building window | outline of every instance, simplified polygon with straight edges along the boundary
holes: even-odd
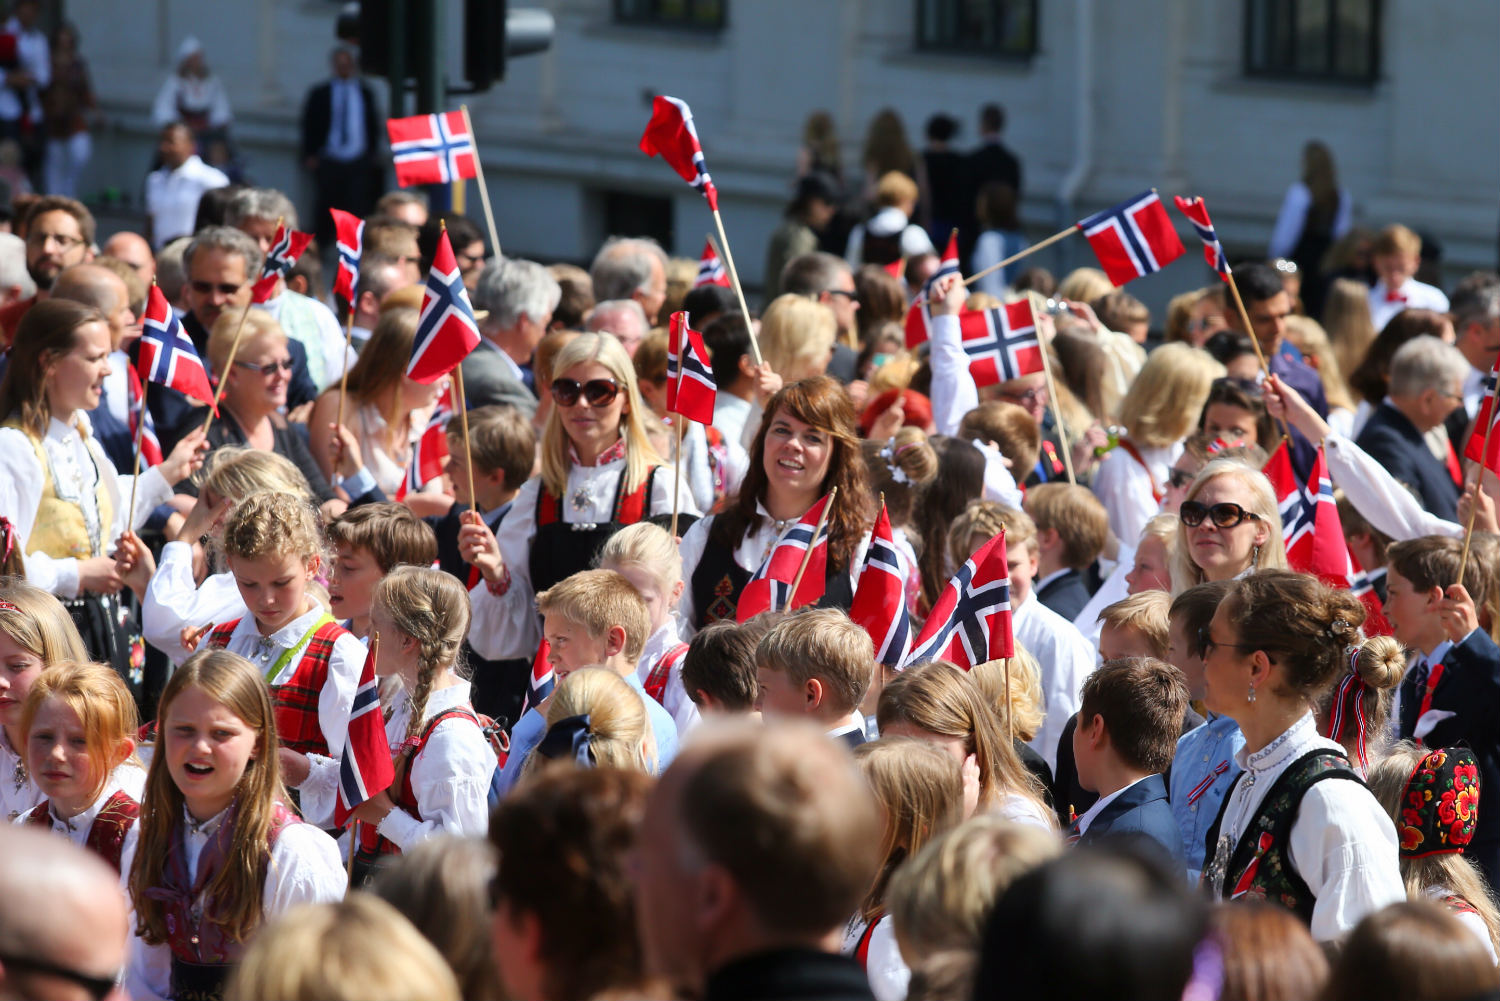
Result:
[[[613,0],[616,23],[632,25],[718,31],[725,27],[725,8],[728,0]]]
[[[1379,75],[1381,0],[1246,0],[1245,73],[1250,76],[1370,85]]]
[[[1035,53],[1037,45],[1037,0],[917,0],[917,47],[923,50],[967,53],[1027,59]]]

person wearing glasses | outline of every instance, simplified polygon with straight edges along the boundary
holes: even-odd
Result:
[[[1287,568],[1281,518],[1274,490],[1264,475],[1238,458],[1211,459],[1198,474],[1180,505],[1177,550],[1173,558],[1173,595],[1202,582],[1236,580],[1259,570]]]
[[[553,407],[541,436],[541,473],[525,482],[496,535],[472,511],[465,514],[458,545],[464,558],[479,569],[483,579],[471,589],[474,618],[469,638],[477,654],[490,659],[533,658],[542,638],[534,597],[579,571],[592,568],[606,541],[623,527],[646,520],[669,526],[676,501],[680,533],[700,513],[688,487],[650,444],[646,422],[648,411],[639,392],[631,359],[613,334],[579,334],[559,351],[551,365]]]
[[[92,214],[77,200],[60,196],[46,196],[35,202],[28,216],[25,249],[27,271],[36,284],[36,293],[29,298],[14,302],[0,310],[0,333],[6,346],[12,341],[21,320],[36,302],[46,299],[61,272],[68,267],[92,260],[96,226]]]
[[[1238,722],[1246,743],[1235,755],[1244,770],[1227,793],[1217,821],[1206,837],[1207,859],[1202,881],[1214,898],[1259,897],[1287,908],[1309,925],[1313,938],[1321,942],[1338,940],[1369,914],[1406,897],[1399,866],[1397,832],[1389,817],[1350,764],[1343,745],[1320,735],[1313,707],[1349,669],[1351,655],[1387,659],[1401,656],[1387,638],[1361,639],[1366,608],[1354,594],[1329,588],[1310,575],[1268,569],[1234,583],[1202,635],[1206,708]]]

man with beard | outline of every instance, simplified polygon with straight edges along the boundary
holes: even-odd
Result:
[[[8,346],[20,321],[35,302],[48,298],[59,275],[66,268],[92,260],[96,226],[93,216],[79,201],[61,196],[46,196],[37,201],[27,216],[25,228],[27,270],[37,287],[37,294],[0,309],[0,335]]]

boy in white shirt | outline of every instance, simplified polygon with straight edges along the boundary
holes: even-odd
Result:
[[[1392,224],[1381,231],[1372,248],[1372,264],[1379,278],[1369,293],[1370,312],[1375,329],[1380,331],[1391,318],[1404,309],[1419,308],[1445,313],[1449,310],[1449,300],[1440,289],[1414,279],[1420,263],[1421,238],[1405,225]]]

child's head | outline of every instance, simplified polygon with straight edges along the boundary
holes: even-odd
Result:
[[[1173,514],[1159,514],[1151,518],[1143,528],[1137,547],[1132,568],[1126,575],[1128,593],[1132,595],[1151,590],[1171,591],[1171,567],[1175,554],[1179,529],[1177,516]]]
[[[1108,514],[1096,496],[1087,487],[1059,482],[1038,484],[1027,491],[1023,507],[1035,525],[1038,548],[1049,552],[1049,565],[1053,569],[1084,569],[1097,559],[1109,537]]]
[[[908,737],[890,737],[856,747],[855,757],[864,776],[881,807],[885,818],[882,852],[883,864],[860,909],[866,920],[875,920],[883,913],[887,888],[893,873],[935,837],[958,824],[963,819],[963,785],[958,762],[930,743]]]
[[[873,487],[884,496],[890,521],[894,528],[910,524],[914,507],[924,487],[934,479],[938,470],[938,458],[925,433],[918,427],[901,427],[889,440],[866,440],[862,447]]]
[[[1039,554],[1036,525],[1027,513],[992,501],[979,500],[971,502],[951,526],[948,533],[949,550],[955,568],[960,567],[980,548],[1004,528],[1013,605],[1018,606],[1030,596],[1032,582],[1039,569]]]
[[[605,665],[621,674],[635,669],[643,648],[652,631],[646,602],[626,578],[614,570],[589,570],[576,573],[537,596],[537,608],[543,618],[543,632],[550,648],[549,661],[560,679],[570,672],[588,666]]]
[[[588,767],[613,767],[648,772],[655,766],[656,751],[650,723],[641,697],[618,675],[605,669],[587,668],[570,673],[559,682],[548,704],[546,716],[547,732],[528,764],[528,771],[544,766],[547,761],[560,760]]]
[[[770,630],[757,646],[755,655],[762,711],[768,715],[801,716],[807,714],[830,724],[847,716],[861,703],[872,679],[875,666],[873,643],[868,633],[838,609],[811,609],[790,616]]]
[[[1089,791],[1114,791],[1101,788],[1109,772],[1121,770],[1136,776],[1164,773],[1171,765],[1188,700],[1187,688],[1181,671],[1156,658],[1134,657],[1108,661],[1085,680],[1080,697],[1080,707],[1073,742],[1080,784]]]
[[[1184,590],[1172,599],[1169,609],[1169,645],[1166,660],[1183,672],[1191,699],[1200,700],[1204,698],[1205,690],[1203,636],[1218,606],[1228,594],[1232,582],[1222,581],[1198,584]]]
[[[1017,641],[1008,666],[1005,659],[990,660],[972,667],[968,674],[980,688],[988,705],[994,709],[1001,731],[1013,726],[1014,737],[1027,743],[1035,738],[1045,718],[1040,666],[1035,657]],[[1007,674],[1010,683],[1007,693]]]
[[[718,622],[699,631],[692,639],[681,663],[682,682],[689,697],[702,713],[748,713],[755,708],[758,692],[758,680],[755,656],[758,641],[745,626],[730,622]]]
[[[978,440],[993,443],[1011,463],[1011,469],[1018,480],[1024,480],[1027,473],[1035,467],[1040,454],[1041,444],[1040,428],[1029,412],[1019,405],[1000,401],[988,401],[971,410],[962,417],[957,436],[966,441]]]
[[[61,662],[44,669],[33,682],[21,713],[20,727],[26,744],[20,749],[32,779],[64,817],[83,810],[100,797],[113,770],[133,756],[138,719],[135,701],[119,675],[109,666],[84,662]]]
[[[324,543],[316,512],[305,500],[289,493],[259,492],[242,499],[225,524],[223,546],[242,598],[265,636],[279,630],[307,610],[306,584],[313,579],[324,559]]]
[[[450,574],[427,567],[399,566],[376,584],[370,607],[371,632],[381,634],[381,654],[376,660],[383,673],[405,673],[414,684],[411,691],[412,707],[408,736],[414,736],[421,729],[426,700],[434,682],[445,668],[462,673],[461,652],[470,624],[469,598],[462,584]]]
[[[47,665],[65,661],[86,662],[91,658],[67,610],[56,597],[32,585],[11,579],[0,586],[0,726],[4,726],[15,743],[13,750],[21,754],[19,725],[23,708],[32,684]]]
[[[1459,568],[1462,561],[1462,545],[1459,540],[1440,536],[1428,536],[1394,543],[1387,548],[1387,596],[1383,610],[1397,640],[1409,648],[1429,652],[1443,641],[1446,634],[1437,610],[1446,589],[1459,579]],[[1478,608],[1484,607],[1486,596],[1483,574],[1477,560],[1469,559],[1461,582]]]
[[[497,404],[473,409],[468,412],[469,438],[475,485],[475,502],[481,510],[490,510],[501,505],[531,477],[536,461],[536,434],[531,422],[515,407]],[[457,418],[449,421],[447,432],[449,460],[446,471],[453,484],[455,503],[468,506],[468,469],[463,457],[463,440],[461,427]]]
[[[431,527],[401,503],[374,503],[350,508],[328,525],[327,536],[334,550],[333,569],[329,583],[329,596],[332,613],[337,617],[361,620],[368,616],[374,589],[384,576],[400,565],[430,567],[437,557],[436,537]]]
[[[1397,291],[1416,274],[1420,264],[1422,244],[1421,238],[1409,228],[1400,224],[1392,224],[1381,230],[1374,243],[1372,250],[1372,265],[1377,275],[1385,284],[1388,291]]]
[[[670,534],[664,529],[648,522],[641,522],[624,528],[609,538],[596,560],[598,567],[618,573],[634,587],[646,604],[652,633],[658,630],[670,620],[684,589],[680,551]]]
[[[231,508],[246,497],[264,491],[287,493],[301,498],[310,505],[317,506],[303,473],[289,460],[275,452],[256,450],[246,446],[224,445],[208,453],[203,467],[195,476],[199,494],[198,504],[211,509],[219,508],[228,501],[228,506],[217,512],[208,532],[210,538],[219,544]]]
[[[1099,642],[1100,657],[1104,661],[1136,657],[1167,660],[1170,648],[1169,609],[1172,603],[1167,591],[1151,590],[1134,595],[1105,607],[1099,615],[1102,626]]]

